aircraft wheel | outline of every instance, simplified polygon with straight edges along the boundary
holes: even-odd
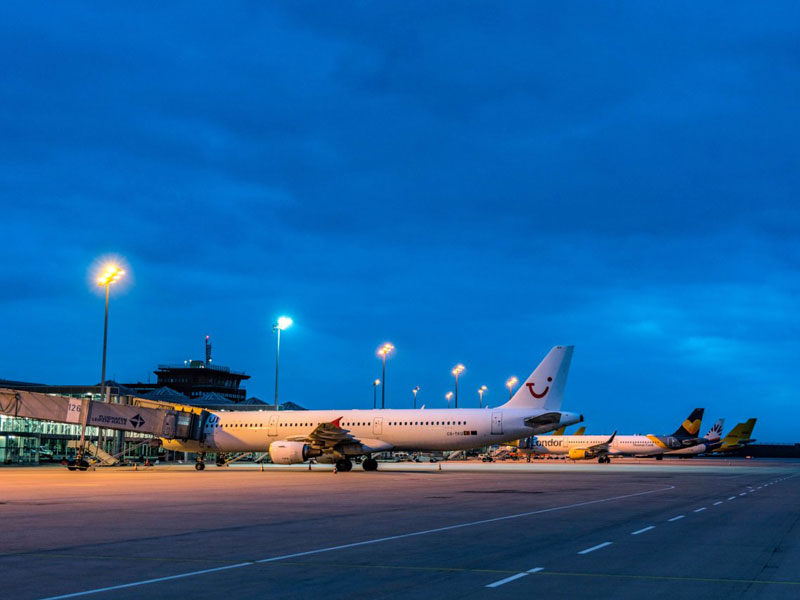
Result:
[[[610,457],[606,457],[605,462],[606,464],[610,464],[611,462],[611,461]]]
[[[362,467],[364,471],[375,471],[378,469],[378,465],[377,460],[372,458],[368,458],[363,460]]]
[[[663,455],[657,455],[656,458],[656,460],[663,460]]]
[[[348,472],[352,470],[352,463],[349,459],[341,459],[337,460],[335,464],[337,471],[344,472]]]
[[[89,463],[84,460],[82,460],[78,463],[77,468],[81,471],[87,471],[89,467]]]
[[[70,460],[67,464],[67,466],[68,470],[73,471],[75,471],[77,468],[76,462],[74,460]]]
[[[197,462],[195,465],[195,469],[199,471],[201,471],[205,469],[205,464],[201,462]]]
[[[597,461],[601,464],[605,462],[605,461],[604,457],[600,456],[602,457],[598,457]]]

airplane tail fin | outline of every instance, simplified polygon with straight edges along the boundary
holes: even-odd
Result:
[[[713,440],[717,440],[721,438],[723,428],[725,419],[720,417],[714,424],[705,436],[704,435],[705,439]]]
[[[698,437],[704,412],[704,408],[696,408],[677,430],[673,435],[676,438],[693,438]]]
[[[541,408],[549,410],[560,410],[565,386],[574,346],[555,346],[547,355],[507,403],[499,408]]]
[[[575,431],[573,435],[577,436],[586,434],[585,433],[586,428],[585,426],[581,426],[580,428]]]
[[[757,420],[756,418],[752,418],[743,423],[739,423],[724,437],[724,442],[729,445],[751,442],[752,441],[751,436]]]
[[[551,433],[551,435],[556,435],[558,436],[565,435],[566,426],[562,426]]]

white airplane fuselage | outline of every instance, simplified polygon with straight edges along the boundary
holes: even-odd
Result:
[[[531,447],[527,449],[521,447],[520,451],[548,455],[568,455],[572,449],[579,450],[606,443],[610,436],[582,435],[578,436],[570,435],[562,436],[544,436],[533,438]],[[649,456],[663,454],[669,451],[669,438],[644,435],[627,435],[625,436],[616,436],[608,447],[609,455],[625,456]]]
[[[462,450],[507,442],[583,421],[580,414],[536,408],[512,408],[507,409],[438,409],[320,410],[265,412],[243,411],[213,411],[205,427],[203,441],[191,442],[163,439],[163,446],[169,450],[196,452],[265,452],[273,442],[310,435],[320,424],[339,421],[339,426],[359,440],[365,453],[395,450]],[[556,422],[533,426],[524,424],[526,419],[555,412],[560,413],[560,419]]]

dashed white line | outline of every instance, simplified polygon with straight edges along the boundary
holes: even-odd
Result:
[[[747,494],[747,492],[743,492],[739,494],[739,496],[743,496]]]
[[[642,533],[646,532],[655,528],[655,526],[650,526],[643,528],[633,532],[632,533],[631,535],[638,535]]]
[[[719,505],[723,503],[723,501],[718,501],[713,503],[714,506]]]
[[[494,582],[485,586],[485,587],[490,588],[495,588],[515,580],[519,579],[528,575],[528,572],[522,572]]]
[[[541,567],[537,567],[530,569],[526,572],[529,573],[535,573],[543,570],[545,568]]]
[[[727,499],[730,500],[736,499],[736,496],[732,496]]]
[[[605,542],[586,549],[579,552],[578,553],[578,554],[583,555],[597,550],[608,546],[612,544],[612,542]]]
[[[678,515],[678,516],[668,519],[668,522],[673,522],[684,518],[686,516],[684,515]]]
[[[706,507],[702,507],[697,509],[696,509],[692,512],[697,513],[707,510],[706,509]]]

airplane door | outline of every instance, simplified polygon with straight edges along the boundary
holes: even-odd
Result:
[[[380,435],[382,432],[382,417],[378,417],[374,419],[373,424],[373,434],[376,435]]]
[[[502,423],[502,411],[493,411],[492,414],[492,419],[491,434],[503,434]]]
[[[269,419],[268,426],[268,436],[275,437],[278,435],[277,430],[278,419],[278,415],[271,415]]]

